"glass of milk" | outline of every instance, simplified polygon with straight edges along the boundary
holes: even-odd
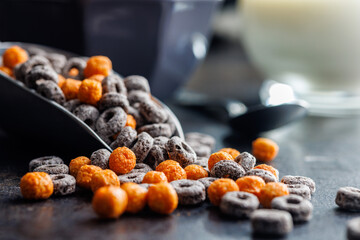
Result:
[[[316,114],[341,116],[348,115],[360,114],[360,0],[241,0],[241,8],[244,24],[244,33],[243,38],[246,50],[251,60],[268,79],[291,86],[297,98],[308,101],[311,112]]]

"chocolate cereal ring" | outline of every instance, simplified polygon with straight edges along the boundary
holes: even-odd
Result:
[[[54,194],[57,195],[67,195],[75,192],[76,188],[76,178],[68,174],[54,174],[50,176],[53,183],[54,189]]]
[[[51,66],[51,64],[47,58],[41,55],[33,55],[29,60],[24,63],[23,62],[22,71],[24,78],[28,72],[33,68],[37,66]]]
[[[139,172],[136,172],[132,173],[128,173],[123,175],[119,175],[118,178],[121,184],[123,183],[132,182],[139,184],[141,183],[146,173]]]
[[[50,164],[46,165],[43,165],[38,167],[33,170],[33,172],[45,172],[49,174],[68,174],[69,172],[69,167],[67,165],[63,164]]]
[[[141,76],[135,75],[131,75],[133,76],[129,76],[124,79],[124,82],[128,92],[130,92],[134,90],[138,90],[150,93],[150,87],[147,79]]]
[[[144,163],[137,163],[134,168],[130,173],[146,173],[150,171],[153,171],[153,169],[148,165]]]
[[[61,105],[65,103],[65,97],[63,92],[59,86],[55,82],[47,80],[39,80],[35,83],[37,83],[37,86],[36,91],[42,96],[49,99],[54,101]]]
[[[161,136],[154,138],[154,141],[153,146],[151,149],[146,159],[145,158],[145,162],[155,169],[159,164],[169,159],[169,156],[166,149],[165,145],[169,139],[169,138]]]
[[[95,123],[99,116],[99,112],[94,106],[86,104],[82,104],[74,109],[73,114],[77,117],[82,121],[87,124],[90,128],[95,129]]]
[[[302,176],[297,176],[285,175],[281,180],[282,183],[287,184],[302,184],[306,185],[310,188],[311,192],[312,195],[316,190],[315,182],[310,178]]]
[[[169,117],[167,113],[162,107],[158,105],[153,101],[147,101],[145,102],[141,102],[139,106],[139,111],[149,123],[161,123],[165,122],[168,118]]]
[[[211,154],[211,148],[209,146],[200,144],[200,143],[192,141],[186,143],[196,152],[197,157],[205,157],[209,158],[209,157]]]
[[[148,92],[146,92],[138,90],[135,90],[128,93],[128,99],[130,104],[132,105],[136,103],[147,102],[145,101],[150,101],[150,96]]]
[[[231,192],[227,192],[221,199],[220,208],[221,212],[226,214],[232,216],[240,218],[248,218],[252,212],[258,208],[259,206],[259,201],[257,197],[253,194],[245,192],[235,191]]]
[[[102,96],[98,103],[98,107],[100,111],[103,111],[110,108],[115,107],[121,107],[126,112],[128,112],[129,104],[126,95],[118,93],[112,92],[108,93],[107,93]]]
[[[127,118],[127,115],[124,110],[120,107],[116,107],[108,109],[101,114],[96,122],[96,129],[101,135],[108,136],[112,136],[120,132],[123,127],[125,126]]]
[[[103,169],[108,169],[109,158],[111,154],[107,149],[100,149],[96,151],[95,151],[91,154],[90,161],[91,159],[91,164],[99,167]]]
[[[204,167],[202,168],[208,168],[208,158],[204,157],[197,157],[196,162],[195,160],[194,164]]]
[[[127,94],[127,90],[124,83],[123,79],[120,76],[112,74],[110,75],[109,75],[103,79],[102,84],[103,93],[117,93],[125,95]]]
[[[37,87],[36,81],[41,79],[46,80],[52,81],[57,84],[58,82],[58,76],[57,74],[50,66],[46,65],[39,65],[41,66],[36,66],[30,70],[27,74],[25,78],[25,85],[30,88],[34,88],[33,89]]]
[[[250,217],[251,221],[252,230],[255,235],[272,236],[281,236],[286,234],[292,231],[293,227],[293,222],[290,213],[284,211],[272,209],[258,209],[253,212]]]
[[[136,124],[137,128],[138,128],[146,124],[146,120],[141,114],[138,109],[135,108],[131,106],[128,109],[128,114],[132,115],[136,121]]]
[[[73,99],[68,101],[67,101],[63,104],[64,108],[66,108],[68,111],[73,112],[74,109],[79,106],[83,104],[79,99]]]
[[[56,53],[50,53],[45,55],[45,57],[48,59],[52,66],[55,71],[59,74],[63,73],[62,72],[62,70],[66,63],[66,59],[65,55]]]
[[[289,195],[278,197],[273,199],[271,203],[271,208],[274,209],[283,210],[289,212],[292,216],[293,221],[296,222],[305,222],[310,220],[312,216],[312,212],[313,208],[312,204],[307,200],[300,196],[291,194]]]
[[[262,169],[252,169],[245,174],[247,176],[257,176],[262,178],[265,182],[266,183],[273,182],[277,182],[277,180],[275,176],[270,172]]]
[[[123,128],[122,128],[115,141],[111,143],[110,147],[113,149],[115,149],[119,147],[130,147],[134,142],[136,140],[137,134],[136,130],[128,126]]]
[[[341,187],[337,192],[335,202],[340,208],[351,211],[360,211],[360,189],[352,187]]]
[[[32,47],[27,47],[26,50],[31,57],[35,55],[40,55],[45,56],[47,54],[46,51],[42,49],[37,47],[31,46]]]
[[[137,139],[134,145],[131,149],[135,154],[136,156],[136,162],[138,163],[142,163],[147,156],[151,149],[153,145],[153,139],[150,135],[145,132],[141,133],[137,136]]]
[[[359,217],[351,219],[347,223],[347,239],[350,240],[359,240],[360,238],[360,217]]]
[[[212,177],[213,176],[220,178],[230,178],[234,180],[236,180],[241,177],[245,175],[245,170],[237,163],[231,160],[221,160],[215,164],[211,170]]]
[[[157,124],[152,124],[141,126],[143,127],[138,128],[138,133],[145,132],[146,132],[151,136],[154,138],[157,137],[162,136],[167,137],[171,137],[171,130],[169,125],[164,123],[155,123]]]
[[[206,196],[208,199],[208,194],[207,192],[208,188],[211,184],[213,182],[219,178],[211,177],[206,177],[204,178],[199,179],[196,181],[198,181],[204,185],[205,187]]]
[[[167,142],[165,146],[170,158],[171,159],[176,161],[179,162],[182,167],[185,167],[194,163],[195,162],[197,157],[195,152],[194,151],[187,143],[183,141],[180,137],[174,136]]]
[[[288,190],[290,194],[292,194],[300,196],[308,200],[311,200],[311,192],[309,187],[303,184],[289,184],[291,185],[287,185]]]
[[[62,72],[64,77],[66,78],[70,78],[74,79],[81,80],[84,78],[83,72],[86,66],[86,60],[82,59],[84,58],[76,57],[75,57],[68,59],[68,60],[63,68]],[[70,70],[74,68],[76,68],[78,71],[78,75],[75,76],[69,75]]]
[[[215,142],[215,140],[212,136],[205,134],[197,132],[190,132],[186,134],[185,135],[185,141],[188,142],[196,142],[202,145],[205,145],[211,148],[212,149],[214,148],[216,140]]]
[[[58,164],[62,164],[64,163],[62,159],[56,156],[44,156],[46,157],[42,157],[34,159],[29,162],[29,171],[31,172],[36,168],[43,165]]]
[[[173,181],[170,184],[173,186],[178,196],[179,202],[179,204],[184,205],[194,205],[202,202],[206,200],[205,186],[201,183],[195,180],[183,179],[179,180]]]
[[[247,152],[243,152],[233,160],[243,167],[246,172],[250,171],[255,165],[256,161],[256,158],[251,154]]]

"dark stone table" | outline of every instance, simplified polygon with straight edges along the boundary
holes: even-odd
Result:
[[[26,171],[28,162],[31,158],[44,155],[45,149],[30,142],[21,142],[21,136],[14,140],[0,133],[0,239],[185,239],[260,239],[252,236],[249,221],[233,219],[222,215],[217,208],[207,203],[194,207],[180,207],[172,214],[168,216],[160,216],[147,210],[140,214],[134,215],[125,214],[117,220],[109,221],[99,220],[91,209],[91,194],[86,192],[78,192],[71,196],[59,198],[52,197],[46,201],[30,202],[22,199],[19,189],[19,179]],[[312,199],[314,207],[313,219],[308,223],[296,225],[292,233],[288,235],[287,239],[346,239],[346,221],[354,217],[359,217],[360,213],[350,213],[339,210],[334,203],[336,192],[339,187],[346,186],[360,187],[360,119],[352,118],[329,119],[325,118],[309,117],[301,121],[262,135],[273,139],[280,145],[280,151],[278,156],[271,164],[280,170],[280,177],[287,174],[308,176],[314,179],[317,185],[317,190]],[[223,147],[234,147],[241,151],[251,151],[251,141],[256,137],[247,137],[240,134],[233,134],[226,124],[213,120],[207,116],[194,111],[175,106],[171,106],[181,121],[185,132],[198,131],[213,135],[217,140],[216,150]],[[71,153],[71,149],[62,149],[60,144],[57,152],[53,153],[61,156]]]

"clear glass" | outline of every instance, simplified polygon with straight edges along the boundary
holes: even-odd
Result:
[[[264,75],[268,79],[291,86],[297,98],[308,101],[311,113],[326,115],[347,115],[360,114],[360,0],[242,0],[240,8],[244,23],[243,41],[247,52],[252,61]]]

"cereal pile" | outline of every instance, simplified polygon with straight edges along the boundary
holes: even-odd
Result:
[[[62,196],[74,193],[78,187],[93,192],[92,207],[98,216],[104,218],[117,218],[125,212],[135,214],[147,207],[154,212],[161,214],[170,214],[180,205],[195,205],[209,201],[227,215],[238,218],[250,218],[254,234],[284,235],[292,231],[294,222],[305,222],[311,219],[313,207],[309,200],[315,191],[315,182],[309,178],[301,176],[284,176],[279,183],[279,171],[268,164],[278,155],[279,147],[273,140],[258,137],[252,144],[252,153],[242,152],[232,148],[224,148],[214,153],[215,138],[199,133],[187,133],[184,140],[174,134],[176,129],[167,111],[151,97],[149,84],[146,79],[140,76],[129,76],[123,79],[112,72],[112,63],[107,57],[99,56],[88,58],[77,57],[68,59],[62,55],[31,48],[26,51],[18,46],[13,46],[5,51],[0,70],[20,81],[43,96],[63,106],[93,129],[114,150],[100,149],[92,153],[90,157],[80,156],[72,159],[67,166],[62,159],[56,156],[47,156],[31,160],[29,164],[29,172],[22,177],[20,184],[21,192],[24,198],[37,200],[46,199],[54,195]]]

